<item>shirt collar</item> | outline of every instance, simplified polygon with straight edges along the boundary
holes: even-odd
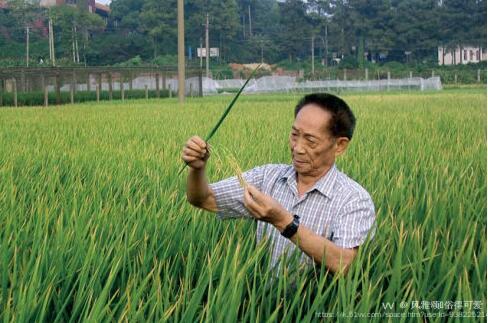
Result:
[[[337,175],[338,170],[335,164],[333,165],[326,174],[321,177],[307,193],[316,190],[324,195],[329,198],[332,198],[333,194],[333,189],[334,185]],[[296,190],[297,188],[297,179],[295,170],[292,165],[282,174],[281,178],[287,180],[288,184]]]

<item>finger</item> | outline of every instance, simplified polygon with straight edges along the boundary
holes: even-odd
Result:
[[[211,147],[208,143],[206,149],[206,151],[204,156],[204,160],[206,160],[210,157],[211,153]]]
[[[245,189],[244,192],[244,203],[247,208],[258,218],[261,218],[263,213],[262,214],[262,210],[259,206],[254,200],[247,189]]]
[[[205,153],[205,151],[206,149],[199,146],[196,142],[190,141],[189,141],[186,146],[186,147],[194,150],[200,153]]]
[[[251,204],[250,206],[250,201],[248,200],[244,202],[244,205],[246,208],[251,214],[254,218],[259,219],[261,218],[260,214],[255,209]]]
[[[186,163],[190,163],[197,160],[200,160],[200,158],[198,158],[186,155],[183,155],[182,158]]]
[[[198,156],[203,159],[206,156],[207,152],[206,150],[203,150],[198,147],[192,146],[193,147],[188,147],[188,146],[183,149],[188,149],[187,151],[192,153],[193,155]]]
[[[200,152],[196,151],[192,149],[186,148],[184,148],[183,153],[185,155],[191,156],[194,157],[199,157],[201,158],[203,154]]]
[[[203,155],[202,159],[206,161],[210,157],[210,153],[208,149],[204,155]]]
[[[206,149],[207,145],[207,143],[201,138],[197,136],[195,136],[192,138],[193,140],[200,148],[205,149]]]
[[[257,191],[257,189],[253,186],[255,185],[249,184],[247,184],[247,189],[251,195]]]
[[[259,203],[263,202],[263,196],[262,198],[263,193],[258,190],[257,188],[250,184],[249,185],[248,183],[247,188],[251,196],[255,202]]]
[[[256,193],[260,191],[254,186],[255,185],[250,184],[249,183],[247,187],[248,189],[251,194],[251,195],[256,194],[258,194]]]

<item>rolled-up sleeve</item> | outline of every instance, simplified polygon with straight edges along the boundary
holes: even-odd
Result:
[[[369,239],[372,240],[376,232],[375,213],[375,208],[372,199],[368,196],[360,196],[353,198],[345,204],[332,226],[333,237],[331,242],[342,248],[353,248],[359,246],[365,242],[369,233]]]
[[[222,219],[245,217],[253,217],[245,207],[243,200],[244,190],[240,185],[237,175],[229,178],[210,184],[209,185],[214,194],[216,201],[218,211],[217,212],[217,218]],[[266,165],[262,165],[254,168],[242,173],[244,179],[250,184],[261,190],[265,174]]]

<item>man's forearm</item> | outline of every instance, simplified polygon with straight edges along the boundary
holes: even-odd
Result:
[[[344,252],[344,249],[337,246],[326,238],[316,234],[312,231],[303,225],[300,225],[296,234],[291,239],[297,246],[317,263],[321,263],[325,261],[324,265],[333,272],[338,273],[336,272],[346,271],[349,265],[353,260],[349,251]]]
[[[297,233],[290,240],[296,245],[306,254],[319,264],[325,261],[324,265],[333,272],[340,272],[344,270],[347,271],[348,266],[353,260],[355,253],[353,250],[344,249],[339,247],[324,237],[318,235],[302,224],[300,224]],[[276,226],[280,232],[284,230],[284,224],[280,224]],[[291,213],[290,215],[289,219],[292,219]]]
[[[187,198],[190,203],[194,205],[201,205],[206,199],[210,193],[210,188],[209,188],[205,172],[205,166],[201,169],[196,169],[190,168],[189,173],[187,179]]]

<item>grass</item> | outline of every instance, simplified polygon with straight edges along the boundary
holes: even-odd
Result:
[[[255,245],[255,222],[242,220],[218,221],[214,215],[194,209],[185,200],[185,177],[175,175],[182,164],[180,156],[184,142],[193,134],[204,136],[219,117],[229,100],[229,96],[188,100],[186,108],[180,108],[175,99],[114,102],[47,108],[0,109],[0,313],[3,321],[144,321],[270,321],[315,321],[326,315],[344,313],[358,316],[378,312],[388,315],[426,312],[459,313],[467,310],[420,310],[401,307],[416,301],[478,301],[486,314],[486,92],[471,90],[433,93],[346,94],[344,98],[353,108],[358,119],[357,131],[346,155],[338,160],[338,167],[367,188],[376,204],[378,229],[374,240],[361,249],[348,275],[342,278],[319,272],[283,270],[277,280],[267,267],[270,260],[266,244]],[[289,163],[288,136],[298,95],[242,96],[212,141],[214,154],[210,157],[208,171],[210,182],[236,174],[222,155],[228,149],[243,170],[266,163]],[[394,309],[385,310],[384,302],[394,302]],[[429,318],[442,323],[446,318]],[[462,320],[477,321],[481,319],[472,317]]]
[[[44,92],[40,91],[34,91],[30,92],[18,92],[18,106],[44,106]],[[96,90],[89,91],[78,91],[74,94],[73,99],[74,103],[95,102],[96,100]],[[10,92],[9,93],[0,91],[0,95],[2,96],[0,108],[9,106],[13,107],[15,106],[14,99],[14,94]],[[145,90],[137,90],[139,89],[130,90],[126,89],[124,93],[124,99],[145,99]],[[60,104],[71,104],[71,95],[69,91],[60,92]],[[51,106],[57,104],[56,92],[48,92],[48,105]],[[110,101],[109,91],[100,91],[100,101]],[[165,89],[160,89],[160,97],[163,98],[172,96],[174,94]],[[122,95],[120,90],[114,90],[112,96],[114,100],[120,100]],[[148,90],[148,98],[157,98],[157,90]]]

